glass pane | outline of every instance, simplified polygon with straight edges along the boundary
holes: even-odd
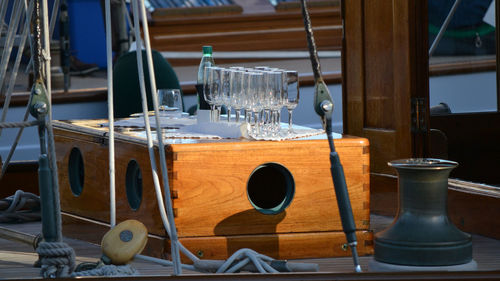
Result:
[[[463,1],[447,0],[429,0],[429,34],[430,64],[430,98],[431,114],[442,113],[457,113],[474,112],[497,111],[496,73],[495,68],[496,58],[494,0],[467,0]],[[451,20],[445,21],[449,14]],[[441,28],[446,28],[440,33]]]

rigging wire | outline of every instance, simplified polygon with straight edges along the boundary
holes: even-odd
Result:
[[[22,52],[18,51],[16,59],[13,68],[9,83],[9,85],[4,102],[4,107],[2,112],[2,116],[0,122],[4,122],[6,117],[7,112],[9,107],[14,86],[17,78],[17,74],[22,56]],[[30,2],[28,6],[25,0],[24,2],[24,9],[26,13],[25,22],[25,26],[23,32],[21,36],[21,40],[19,44],[19,50],[23,50],[28,36],[28,32],[30,29],[31,16],[33,12],[33,2]],[[11,159],[22,135],[24,128],[19,126],[19,129],[13,144],[10,149],[7,158],[6,158],[0,174],[0,179],[4,176]],[[23,118],[23,122],[27,122],[29,115],[29,109],[31,102],[31,95],[30,95]],[[2,129],[0,127],[0,135]]]
[[[5,39],[4,50],[1,57],[0,66],[0,91],[3,87],[6,76],[7,70],[13,47],[15,41],[16,31],[18,27],[22,12],[23,12],[22,5],[23,5],[22,1],[18,1],[14,3],[13,12],[11,17],[9,26],[7,34]],[[4,106],[4,112],[5,110],[5,104]]]

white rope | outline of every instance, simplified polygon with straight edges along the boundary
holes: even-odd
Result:
[[[65,277],[69,277],[75,268],[75,254],[73,249],[63,242],[40,242],[37,248],[37,252],[40,258],[39,263],[41,266],[41,273],[42,277],[47,278]]]
[[[140,36],[139,15],[139,9],[137,1],[132,1],[134,13],[134,22],[136,37],[137,47],[136,51],[140,86],[145,125],[147,136],[147,144],[151,163],[153,180],[161,216],[165,228],[172,241],[174,237],[171,230],[175,228],[175,222],[168,219],[167,215],[159,182],[158,173],[156,165],[156,160],[150,127],[147,104],[146,89],[145,90],[144,72],[142,58],[142,41]],[[178,248],[177,243],[172,242],[172,259],[174,262],[174,274],[177,275],[182,273],[180,266],[176,261],[180,261],[180,259],[174,250]],[[165,196],[170,201],[170,193],[166,193]],[[156,93],[152,93],[153,99]],[[158,132],[160,136],[162,135]]]
[[[134,259],[138,259],[142,260],[156,263],[161,265],[168,266],[173,266],[173,262],[169,260],[161,259],[143,255],[139,255],[139,254],[134,256]],[[182,264],[182,268],[193,271],[200,271],[195,266],[186,264]]]
[[[224,263],[217,271],[217,273],[231,272],[235,272],[250,262],[257,268],[258,272],[264,273],[267,272],[277,273],[278,271],[268,265],[264,260],[270,261],[274,259],[258,253],[250,249],[243,248],[237,251],[228,259]],[[237,263],[234,267],[230,267],[233,263],[241,258],[241,262]]]
[[[165,201],[167,210],[167,216],[170,226],[171,253],[174,266],[174,274],[178,275],[182,274],[181,262],[179,252],[179,242],[173,214],[173,210],[168,176],[168,172],[166,164],[165,147],[163,140],[163,136],[159,116],[158,96],[156,94],[156,83],[152,57],[146,11],[143,0],[140,6],[142,23],[146,52],[147,63],[150,76],[150,82],[153,105],[155,113],[155,117],[157,132],[157,138],[159,149],[160,159],[160,163],[163,181]]]

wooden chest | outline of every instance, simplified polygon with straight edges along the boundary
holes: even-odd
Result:
[[[167,139],[166,151],[170,185],[176,226],[181,243],[200,257],[211,259],[224,259],[240,248],[250,248],[273,257],[281,259],[345,256],[351,254],[344,249],[345,239],[340,220],[330,171],[329,148],[326,140],[296,140],[276,142],[266,141],[226,140],[210,141]],[[98,120],[74,122],[55,122],[54,126],[62,211],[64,235],[82,238],[83,232],[89,240],[99,241],[100,237],[89,237],[100,232],[88,230],[109,223],[109,200],[108,141],[106,129],[97,127]],[[154,190],[151,167],[145,139],[133,136],[129,133],[116,133],[115,138],[115,154],[117,222],[129,219],[137,219],[146,225],[152,237],[161,241],[148,248],[149,253],[157,256],[167,254],[169,245],[160,216]],[[371,254],[373,250],[369,219],[369,152],[367,139],[352,137],[344,137],[335,141],[344,169],[357,229],[358,247],[360,255]]]

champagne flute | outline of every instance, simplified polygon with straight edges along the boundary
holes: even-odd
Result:
[[[231,89],[230,85],[232,84],[230,83],[231,71],[233,70],[225,68],[221,70],[221,95],[223,103],[226,106],[227,110],[227,121],[230,122],[231,116]]]
[[[242,107],[244,111],[244,118],[243,122],[250,123],[251,109],[251,104],[250,100],[251,96],[250,83],[252,70],[246,69],[243,74],[242,99]]]
[[[215,83],[216,80],[214,80],[215,72],[216,67],[207,67],[204,69],[203,84],[203,94],[205,99],[210,106],[211,107],[210,116],[210,121],[213,122],[215,121],[215,115],[214,117],[215,109],[215,103],[214,99],[215,91],[217,91],[218,84]]]
[[[259,114],[262,111],[264,98],[263,99],[265,89],[264,86],[264,74],[261,72],[252,72],[249,74],[248,99],[249,107],[252,112],[254,117],[253,120],[252,133],[256,136],[261,136],[261,130]]]
[[[279,71],[267,71],[266,74],[268,78],[267,83],[266,98],[267,106],[269,114],[269,123],[267,127],[269,135],[276,136],[279,131],[279,124],[277,124],[279,121],[279,111],[284,103],[282,98],[283,94],[283,73]]]
[[[222,91],[222,74],[223,68],[217,67],[213,67],[213,74],[212,78],[213,80],[213,84],[211,90],[213,94],[213,99],[215,108],[215,112],[214,121],[217,122],[220,120],[221,108],[223,104]]]
[[[284,98],[285,106],[288,111],[288,134],[290,135],[294,133],[293,129],[292,120],[292,111],[297,107],[299,100],[300,96],[299,89],[299,85],[298,72],[289,70],[290,71],[285,71],[285,84],[284,93],[285,97]]]
[[[230,103],[231,107],[235,110],[236,117],[235,122],[239,122],[240,115],[240,111],[243,105],[243,94],[244,86],[243,84],[244,72],[240,70],[232,69],[230,75]]]

